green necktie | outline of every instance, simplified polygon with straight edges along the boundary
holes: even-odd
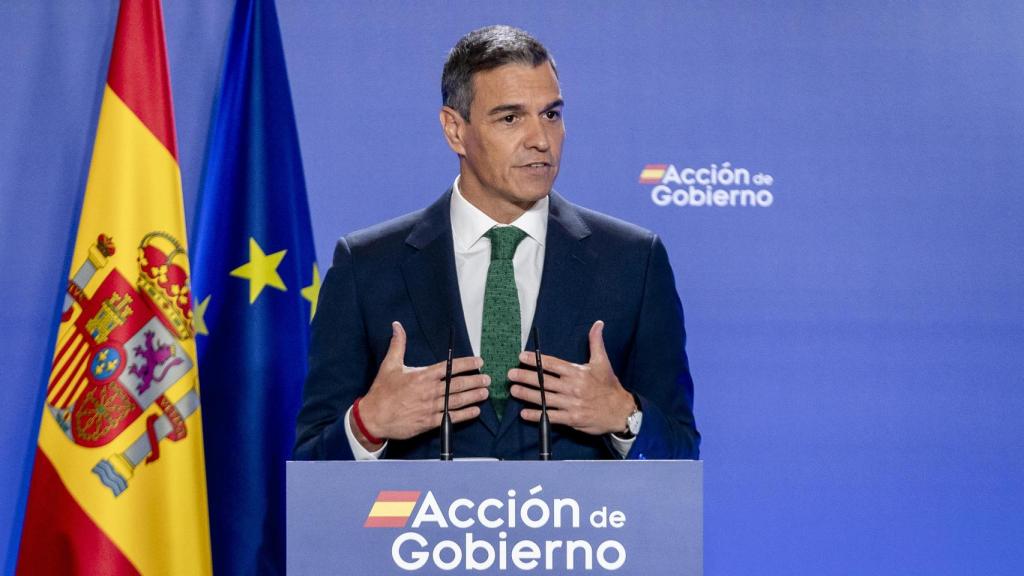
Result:
[[[521,329],[520,308],[515,279],[512,259],[518,245],[527,234],[514,226],[493,227],[485,235],[491,241],[491,260],[488,270],[485,289],[481,337],[481,355],[484,360],[482,371],[490,377],[489,396],[500,421],[509,396],[508,371],[519,365],[518,356],[521,350]]]

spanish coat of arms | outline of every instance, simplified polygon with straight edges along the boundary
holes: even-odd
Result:
[[[192,369],[194,363],[180,343],[194,337],[186,252],[175,238],[163,232],[146,233],[138,246],[138,272],[133,283],[109,263],[116,249],[113,239],[101,234],[68,284],[59,339],[54,358],[47,395],[47,409],[70,440],[82,447],[100,447],[110,443],[148,411],[144,433],[138,436],[127,449],[100,461],[92,470],[116,496],[122,494],[139,463],[158,460],[161,440],[179,441],[187,436],[186,419],[199,408],[199,396],[194,384],[185,394],[173,401],[165,394]],[[102,276],[98,286],[91,295],[86,294],[86,285]],[[159,410],[147,410],[155,404]]]

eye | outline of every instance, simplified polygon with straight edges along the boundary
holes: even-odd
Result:
[[[513,114],[509,114],[507,115],[506,115],[501,118],[501,122],[505,123],[506,124],[511,124],[515,122],[517,117]]]
[[[560,110],[550,110],[545,113],[545,117],[550,120],[555,120],[560,119],[562,114]]]

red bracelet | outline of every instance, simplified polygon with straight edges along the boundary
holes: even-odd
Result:
[[[364,423],[360,415],[359,408],[359,404],[363,397],[359,397],[354,402],[352,410],[353,418],[359,430],[371,443],[376,445],[383,444],[384,440],[376,437],[369,432]]]

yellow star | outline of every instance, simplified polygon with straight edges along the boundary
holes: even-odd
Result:
[[[302,289],[301,294],[303,298],[311,302],[311,321],[314,315],[315,316],[319,292],[321,285],[321,279],[319,273],[317,264],[313,262],[312,284]]]
[[[250,280],[249,300],[252,305],[265,287],[269,286],[284,291],[288,291],[277,271],[278,267],[285,256],[287,249],[269,255],[265,254],[254,238],[250,238],[249,245],[250,258],[249,262],[231,271],[229,275]]]
[[[206,295],[208,296],[196,305],[193,310],[193,323],[196,334],[203,335],[209,335],[208,329],[205,320],[205,314],[212,295]]]

